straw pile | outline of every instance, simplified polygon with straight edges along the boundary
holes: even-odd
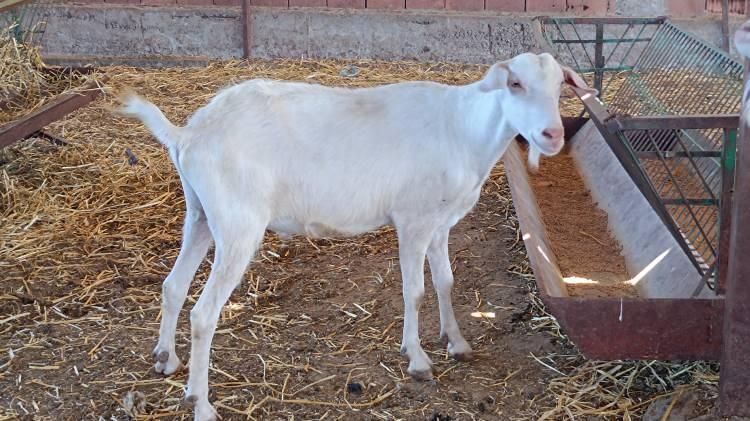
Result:
[[[55,96],[83,85],[92,75],[86,75],[76,72],[51,72],[42,61],[39,51],[39,47],[17,42],[12,33],[14,27],[0,29],[0,126],[38,108]]]
[[[716,383],[715,372],[711,366],[587,362],[580,357],[538,300],[501,165],[492,172],[476,210],[454,229],[451,251],[457,283],[453,298],[460,324],[478,354],[476,362],[453,363],[439,343],[435,297],[428,292],[421,316],[423,345],[437,366],[435,384],[414,384],[405,377],[406,362],[398,356],[402,311],[395,236],[390,229],[346,240],[280,240],[270,234],[250,269],[223,312],[213,347],[210,377],[213,402],[226,417],[270,419],[540,419],[566,419],[589,414],[614,419],[642,414],[651,395],[670,393],[680,384]],[[40,419],[92,417],[189,418],[179,404],[187,378],[183,372],[166,379],[153,374],[149,353],[158,333],[160,284],[178,253],[184,205],[178,179],[164,150],[135,122],[112,117],[106,110],[110,96],[54,124],[50,130],[71,141],[66,147],[55,146],[42,139],[30,139],[0,151],[0,274],[0,420],[34,415]],[[253,77],[302,80],[333,85],[361,86],[415,79],[459,84],[478,79],[485,68],[475,66],[357,62],[357,77],[341,76],[346,63],[334,61],[219,62],[202,69],[139,70],[125,67],[107,68],[112,91],[131,86],[158,104],[178,125],[226,84]],[[203,263],[187,298],[187,310],[196,302],[211,265]],[[189,333],[184,310],[177,335],[178,353],[186,363]],[[569,100],[562,105],[566,112],[577,105]]]

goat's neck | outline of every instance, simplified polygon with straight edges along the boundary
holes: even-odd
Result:
[[[466,146],[466,151],[474,166],[483,174],[488,174],[503,154],[510,143],[518,134],[510,125],[502,110],[498,95],[504,95],[504,92],[483,93],[479,89],[478,84],[470,84],[457,89],[458,100],[454,103],[458,105],[455,115],[459,116],[456,134]]]

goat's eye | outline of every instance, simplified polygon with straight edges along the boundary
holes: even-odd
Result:
[[[522,86],[520,82],[514,81],[509,85],[513,88],[522,88]]]

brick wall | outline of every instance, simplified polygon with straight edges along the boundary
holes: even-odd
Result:
[[[325,7],[348,8],[389,9],[437,9],[471,11],[530,12],[538,13],[553,12],[565,12],[577,14],[596,15],[606,14],[608,10],[614,10],[614,4],[616,0],[250,0],[250,5],[277,7]],[[145,5],[207,5],[236,6],[240,5],[242,0],[74,0],[80,3],[140,4]]]
[[[729,13],[736,14],[745,14],[745,0],[728,0],[729,8]],[[722,0],[707,0],[706,4],[706,8],[709,12],[716,13],[722,13]]]

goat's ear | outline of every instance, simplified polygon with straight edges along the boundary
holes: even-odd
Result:
[[[507,82],[509,73],[509,69],[505,61],[492,65],[480,82],[479,87],[480,91],[485,92],[489,92],[495,90],[507,88]]]
[[[561,65],[563,73],[565,83],[571,86],[581,89],[594,96],[598,95],[598,90],[591,88],[589,88],[585,81],[574,71],[570,68],[566,66]]]

